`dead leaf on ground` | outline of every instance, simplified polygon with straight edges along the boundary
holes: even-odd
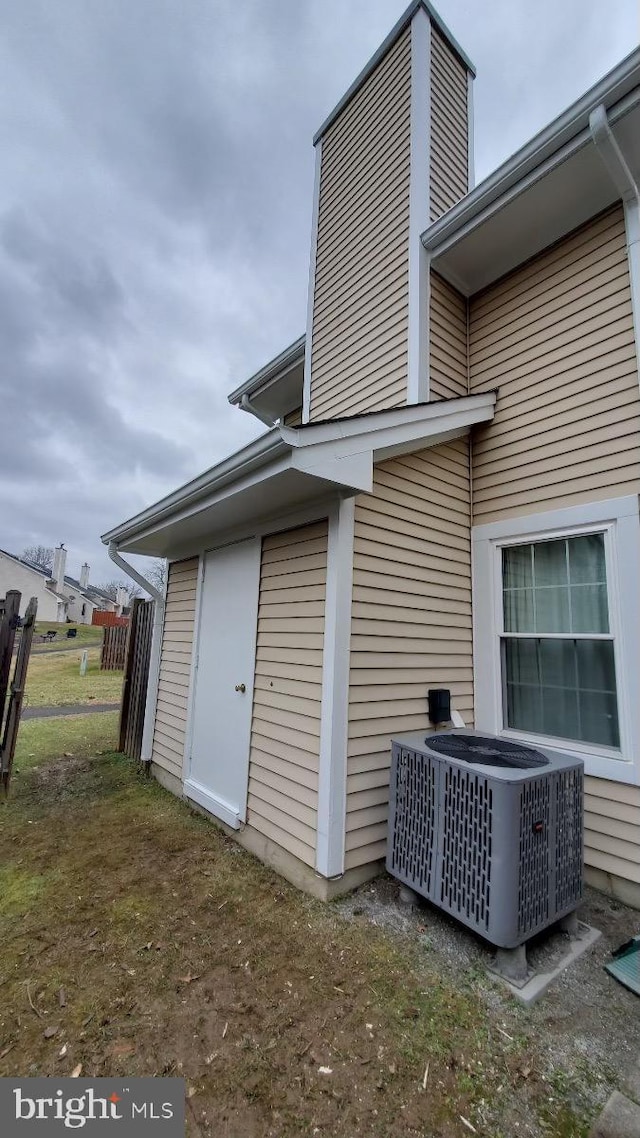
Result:
[[[58,1054],[58,1058],[64,1058],[66,1055],[68,1050],[68,1046],[65,1042],[60,1050]]]
[[[62,1008],[66,1006],[66,994],[64,988],[60,988],[58,993],[59,1005]]]
[[[53,1038],[59,1031],[59,1027],[54,1025],[46,1027],[43,1033],[44,1037],[47,1039]]]
[[[82,1071],[82,1064],[78,1064],[71,1073],[70,1077],[74,1078],[78,1078]]]
[[[200,978],[199,974],[194,974],[188,973],[187,975],[178,977],[178,979],[181,983],[188,984],[192,983]]]
[[[116,1041],[109,1050],[114,1057],[121,1057],[133,1053],[135,1049],[133,1044],[125,1041]]]

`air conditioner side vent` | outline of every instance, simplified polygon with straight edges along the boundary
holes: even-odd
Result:
[[[422,753],[402,749],[393,755],[392,795],[390,806],[395,818],[388,867],[391,873],[426,896],[431,896],[434,886],[436,851],[436,829],[438,764]]]
[[[532,780],[521,785],[519,799],[519,833],[518,932],[526,937],[546,923],[549,915],[549,882],[551,827],[551,780],[546,778]]]
[[[558,773],[555,785],[556,845],[555,854],[555,907],[557,912],[564,912],[575,906],[582,899],[582,881],[584,853],[583,848],[584,788],[584,776],[582,767]]]
[[[440,904],[451,913],[460,916],[480,929],[489,930],[492,833],[492,794],[487,779],[447,764],[443,770]]]

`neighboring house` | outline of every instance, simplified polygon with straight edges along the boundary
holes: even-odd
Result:
[[[0,550],[0,596],[4,596],[9,589],[17,589],[22,593],[20,615],[24,615],[29,599],[34,595],[38,601],[38,620],[55,623],[68,621],[91,625],[94,610],[114,612],[120,615],[128,602],[128,590],[123,587],[119,589],[115,600],[102,590],[89,584],[90,567],[85,563],[82,567],[79,581],[65,574],[67,551],[62,544],[54,550],[53,567],[51,573],[16,555]]]
[[[20,615],[24,616],[30,597],[36,597],[38,605],[37,614],[38,620],[54,623],[65,622],[68,615],[69,599],[63,587],[64,566],[66,551],[62,546],[55,550],[53,568],[51,573],[16,555],[0,550],[0,596],[5,597],[7,590],[17,590],[21,592]]]
[[[257,440],[103,537],[117,551],[167,557],[170,562],[162,638],[156,638],[144,747],[157,777],[235,831],[239,841],[299,885],[325,898],[375,875],[385,854],[391,736],[426,727],[427,688],[450,688],[458,722],[553,747],[584,758],[586,773],[586,862],[589,881],[640,907],[640,521],[640,411],[637,327],[639,307],[640,50],[633,54],[479,186],[473,188],[472,65],[427,3],[414,3],[319,131],[307,334],[230,395],[231,402],[274,426]]]

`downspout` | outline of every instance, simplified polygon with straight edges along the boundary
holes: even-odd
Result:
[[[608,172],[622,199],[624,208],[632,307],[639,377],[640,379],[640,192],[622,151],[610,127],[605,107],[601,104],[592,111],[589,120],[591,136]]]
[[[250,401],[248,395],[243,394],[239,405],[241,409],[253,415],[269,428],[274,428],[276,420],[264,413],[258,410]]]
[[[116,542],[112,541],[108,546],[109,557],[120,569],[152,596],[155,602],[147,691],[141,751],[141,761],[149,771],[151,761],[158,689],[165,604],[165,594],[153,585],[121,557],[117,550]]]

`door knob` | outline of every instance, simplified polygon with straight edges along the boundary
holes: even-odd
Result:
[[[246,691],[246,686],[244,683],[240,683],[235,685],[235,690],[236,692],[245,693]]]

